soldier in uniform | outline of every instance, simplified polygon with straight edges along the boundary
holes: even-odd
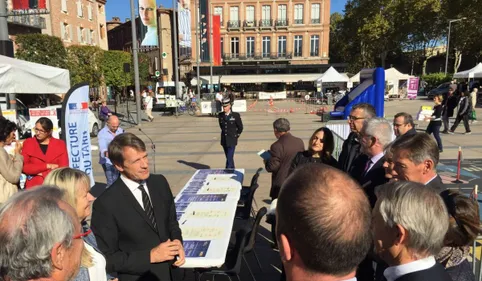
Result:
[[[239,113],[234,112],[233,113],[231,109],[233,100],[230,96],[222,100],[223,111],[218,115],[220,128],[221,128],[221,144],[224,150],[226,157],[226,169],[235,169],[234,160],[234,154],[238,139],[241,134],[243,130],[243,126],[241,118]]]

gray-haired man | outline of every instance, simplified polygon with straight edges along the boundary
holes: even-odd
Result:
[[[67,203],[61,200],[63,192],[59,189],[54,187],[38,187],[32,190],[18,193],[5,202],[0,209],[0,280],[18,281],[23,280],[68,281],[75,277],[79,269],[82,251],[84,246],[80,223],[75,210]]]
[[[433,189],[425,188],[421,183],[407,182],[393,182],[377,188],[378,201],[373,212],[373,229],[375,252],[390,266],[383,272],[387,281],[450,281],[450,277],[442,265],[437,264],[434,255],[438,254],[443,245],[444,239],[449,226],[447,210],[441,197]]]

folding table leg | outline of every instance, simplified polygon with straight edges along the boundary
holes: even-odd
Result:
[[[253,280],[256,281],[256,280],[252,271],[247,261],[246,260],[244,255],[243,254],[243,259],[246,264],[247,267]]]

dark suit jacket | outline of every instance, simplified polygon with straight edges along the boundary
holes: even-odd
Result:
[[[355,160],[361,155],[360,148],[360,144],[357,138],[357,134],[352,132],[349,135],[343,144],[341,153],[338,159],[338,165],[339,169],[347,173],[351,173]]]
[[[161,175],[151,175],[147,180],[147,186],[153,207],[158,229],[153,227],[146,214],[132,193],[119,177],[93,204],[92,229],[96,237],[99,248],[106,257],[107,264],[106,268],[107,272],[117,273],[120,281],[169,281],[175,279],[171,277],[173,261],[153,264],[150,263],[150,250],[169,239],[173,240],[178,239],[182,241],[181,231],[177,221],[173,196],[166,178]]]
[[[272,157],[266,162],[265,167],[266,171],[272,173],[272,183],[270,193],[270,198],[277,198],[280,190],[281,186],[288,176],[293,158],[299,152],[304,151],[304,143],[300,138],[294,137],[291,133],[287,133],[280,137],[276,142],[272,144],[269,151]]]
[[[237,145],[237,141],[243,130],[243,124],[239,113],[230,111],[232,112],[228,116],[223,112],[218,115],[219,123],[221,130],[221,146],[232,147]]]
[[[427,184],[426,185],[426,186],[431,188],[440,193],[446,190],[446,188],[442,181],[442,180],[438,174],[437,177],[432,180],[432,181]]]
[[[450,281],[452,280],[447,272],[446,272],[444,267],[438,263],[437,262],[434,266],[428,269],[420,271],[410,273],[402,276],[395,280],[398,281]]]
[[[408,136],[412,136],[416,134],[417,134],[417,132],[415,128],[414,127],[412,128],[404,134]]]
[[[385,160],[384,156],[374,163],[368,173],[364,173],[367,161],[368,161],[369,157],[365,155],[361,155],[355,160],[354,165],[353,172],[351,173],[354,178],[360,185],[364,190],[369,200],[370,204],[372,208],[374,207],[377,199],[375,193],[375,188],[388,182],[388,180],[385,176],[385,169],[383,168],[383,164]]]

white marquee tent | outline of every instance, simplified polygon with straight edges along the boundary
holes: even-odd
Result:
[[[388,81],[393,81],[398,80],[396,81],[403,80],[408,80],[410,77],[410,75],[401,73],[397,69],[393,68],[390,68],[385,70],[385,80]],[[350,78],[350,82],[357,83],[361,82],[360,81],[360,72]]]
[[[0,93],[17,94],[66,94],[70,88],[70,76],[68,70],[25,61],[0,55]]]
[[[458,78],[460,79],[467,78],[465,79],[474,78],[482,78],[482,63],[479,63],[478,65],[471,69],[464,71],[459,72],[454,74],[454,78]]]
[[[347,75],[341,74],[334,68],[332,67],[330,67],[321,77],[317,79],[317,82],[330,83],[345,82],[345,83],[349,81]]]

